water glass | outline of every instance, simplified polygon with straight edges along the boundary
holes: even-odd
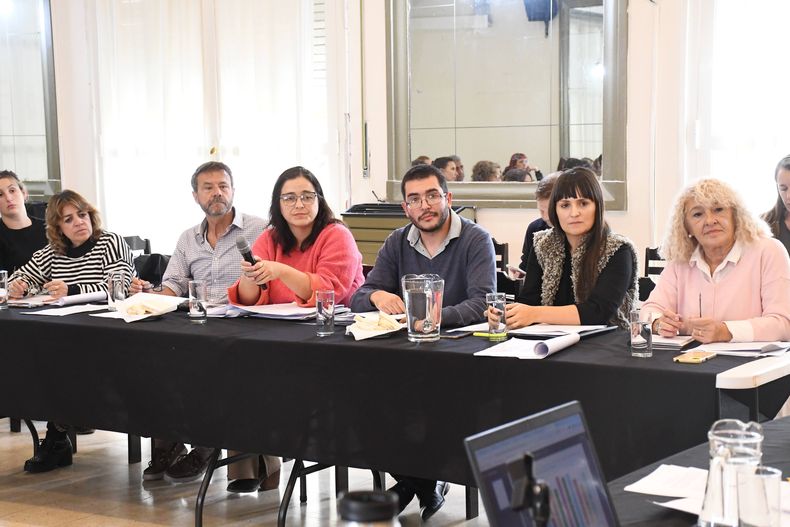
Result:
[[[108,309],[111,311],[117,311],[115,303],[126,299],[126,290],[125,286],[124,273],[119,271],[114,272],[110,272],[107,277],[107,293]]]
[[[774,468],[762,466],[748,466],[741,469],[737,475],[738,513],[740,527],[754,526],[769,527],[779,527],[781,511],[780,489],[781,471]]]
[[[632,310],[629,315],[630,335],[630,349],[632,357],[647,358],[652,357],[652,334],[650,322],[642,321],[639,310]]]
[[[188,282],[189,308],[189,317],[190,321],[196,324],[205,324],[207,320],[207,313],[206,309],[207,299],[207,286],[205,281],[199,280],[193,280]]]
[[[497,321],[492,322],[491,318],[489,318],[489,328],[488,332],[490,341],[501,341],[506,339],[506,314],[505,309],[506,301],[506,297],[505,293],[488,293],[486,296],[486,301],[488,308],[499,312],[500,315]]]
[[[0,310],[4,310],[8,308],[8,273],[4,270],[0,270]]]
[[[334,290],[322,290],[316,292],[316,324],[317,328],[316,335],[322,337],[333,335],[334,331],[334,309],[335,299]]]
[[[431,274],[418,275],[410,274],[404,276],[401,281],[407,317],[407,328],[408,340],[412,342],[429,342],[438,341],[440,337],[441,314],[444,282],[439,276]]]

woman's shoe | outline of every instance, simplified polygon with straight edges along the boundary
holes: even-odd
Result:
[[[227,492],[238,493],[248,493],[257,492],[261,483],[261,481],[257,479],[237,479],[230,482],[227,487]]]
[[[52,439],[47,435],[41,442],[36,454],[25,462],[24,467],[24,471],[32,473],[40,473],[50,471],[56,468],[68,466],[72,464],[72,444],[68,437],[61,439]]]
[[[277,489],[279,487],[280,479],[280,475],[281,471],[278,469],[277,471],[269,475],[262,480],[259,488],[261,491],[265,491]]]

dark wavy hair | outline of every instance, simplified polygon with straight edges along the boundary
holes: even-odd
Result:
[[[779,237],[780,225],[785,219],[787,214],[787,210],[783,200],[778,194],[778,189],[777,192],[777,200],[773,208],[761,216],[764,221],[768,224],[774,237]],[[776,180],[781,169],[790,171],[790,154],[780,160],[775,169],[774,180]]]
[[[97,209],[90,204],[86,199],[76,192],[71,190],[65,190],[52,196],[49,201],[46,211],[46,234],[51,246],[56,254],[65,254],[66,250],[71,244],[70,240],[64,235],[60,228],[59,224],[63,217],[63,208],[67,205],[72,205],[80,212],[87,212],[91,222],[93,231],[90,240],[97,241],[104,232],[101,227],[101,220]]]
[[[527,156],[523,153],[513,153],[508,164],[504,170],[506,172],[512,169],[516,168],[517,162],[522,159],[527,159]]]
[[[295,166],[284,171],[278,178],[273,188],[269,216],[269,225],[274,229],[273,240],[282,247],[285,254],[289,254],[297,245],[297,241],[281,211],[281,205],[280,196],[285,182],[300,177],[307,179],[313,186],[317,195],[318,205],[318,211],[309,235],[302,243],[299,249],[304,252],[314,243],[321,232],[327,225],[341,222],[336,219],[332,211],[325,201],[322,188],[319,182],[312,172],[301,166]]]
[[[556,210],[557,203],[562,199],[575,198],[584,198],[591,199],[596,205],[594,224],[584,241],[585,251],[577,280],[577,288],[576,293],[579,301],[583,302],[587,300],[598,278],[597,263],[605,248],[606,241],[610,232],[610,228],[604,218],[605,206],[602,191],[595,172],[591,169],[584,167],[577,167],[565,171],[557,177],[552,192],[548,209],[550,221],[563,241],[567,241],[565,233],[562,229]]]
[[[442,171],[434,165],[428,165],[422,164],[411,167],[404,175],[401,181],[401,190],[404,201],[406,200],[405,187],[407,182],[414,180],[426,179],[432,176],[436,178],[443,193],[447,195],[448,191],[447,183]]]

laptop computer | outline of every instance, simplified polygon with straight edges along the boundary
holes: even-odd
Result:
[[[528,510],[514,511],[511,505],[513,482],[508,467],[528,453],[532,455],[534,477],[548,484],[550,500],[549,526],[615,526],[619,525],[594,447],[590,438],[581,406],[576,400],[469,437],[465,439],[466,450],[483,502],[488,520],[492,527],[527,527],[535,525]]]

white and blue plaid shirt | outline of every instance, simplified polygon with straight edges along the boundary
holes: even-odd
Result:
[[[204,280],[207,284],[207,294],[209,303],[228,303],[227,289],[239,278],[241,270],[241,257],[236,245],[236,238],[241,233],[251,247],[266,227],[266,222],[258,217],[237,212],[234,207],[234,220],[216,242],[216,246],[212,247],[206,238],[207,220],[187,230],[180,236],[175,250],[172,255],[162,281],[162,285],[170,289],[178,296],[188,296],[188,280]]]

